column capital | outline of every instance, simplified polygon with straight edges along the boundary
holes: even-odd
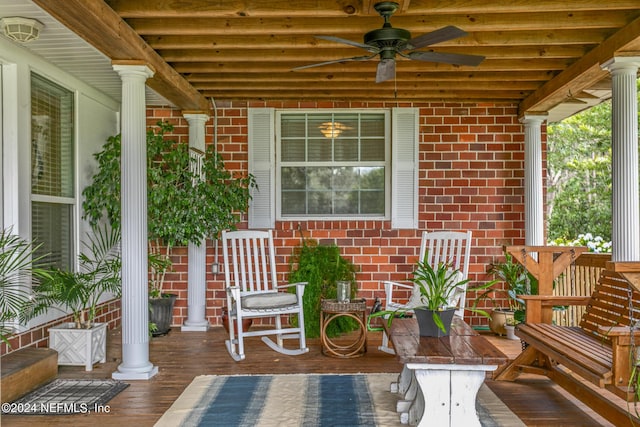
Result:
[[[209,115],[203,112],[188,111],[183,111],[183,116],[191,126],[192,122],[195,124],[206,122],[210,117]]]
[[[547,113],[536,113],[534,114],[526,114],[519,119],[520,123],[522,123],[526,125],[531,125],[540,124],[547,119],[548,115]]]
[[[151,77],[155,74],[155,70],[147,65],[136,61],[114,61],[112,64],[113,69],[122,77],[127,76],[137,75],[142,76],[146,79]]]
[[[631,73],[637,73],[638,68],[640,68],[640,56],[617,56],[607,61],[601,65],[601,69],[602,68],[611,72],[624,72],[625,70]]]

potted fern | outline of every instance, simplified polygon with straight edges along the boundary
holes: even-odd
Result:
[[[36,256],[36,252],[41,246],[14,234],[11,228],[0,230],[0,340],[10,345],[8,339],[15,330],[7,324],[15,319],[26,320],[26,311],[31,300],[30,286],[46,276],[46,272],[37,265],[45,256]]]

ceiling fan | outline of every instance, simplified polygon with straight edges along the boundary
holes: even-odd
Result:
[[[334,36],[314,36],[317,38],[341,43],[367,50],[371,55],[344,58],[292,68],[297,70],[349,61],[362,61],[371,59],[378,55],[381,57],[377,67],[376,84],[393,78],[395,74],[395,58],[396,54],[412,60],[435,62],[459,65],[477,66],[486,57],[473,55],[419,51],[414,50],[430,45],[465,36],[466,32],[454,26],[449,26],[412,38],[410,32],[404,29],[391,27],[390,18],[400,6],[394,2],[381,2],[374,5],[375,10],[383,17],[384,23],[382,28],[367,32],[364,36],[364,43],[360,43]]]

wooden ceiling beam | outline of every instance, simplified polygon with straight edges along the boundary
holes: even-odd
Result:
[[[166,61],[171,63],[178,62],[258,62],[281,61],[290,62],[295,61],[306,62],[310,64],[350,57],[366,55],[366,51],[352,48],[338,49],[323,48],[325,49],[241,49],[174,49],[160,50],[159,52]],[[508,46],[499,50],[500,58],[495,57],[497,50],[489,47],[464,47],[432,48],[424,51],[442,52],[485,56],[487,61],[494,59],[530,59],[538,57],[543,58],[572,58],[577,59],[596,46],[591,45],[587,46]]]
[[[396,81],[416,81],[424,83],[435,81],[455,82],[460,81],[498,82],[511,81],[535,82],[541,84],[549,79],[552,75],[549,71],[534,71],[512,72],[504,71],[502,72],[479,72],[467,73],[433,72],[426,73],[414,72],[404,72],[396,75]],[[185,75],[192,84],[199,82],[217,81],[224,82],[283,82],[282,75],[269,73],[245,73],[198,73]],[[295,81],[320,82],[324,83],[336,81],[362,82],[362,73],[345,73],[339,76],[334,76],[319,72],[295,74]]]
[[[140,18],[153,16],[172,17],[205,17],[212,18],[236,16],[317,16],[321,13],[326,16],[341,16],[345,14],[376,14],[373,5],[381,0],[297,0],[293,9],[286,0],[279,4],[268,0],[247,2],[242,0],[192,0],[182,3],[180,8],[175,7],[175,2],[166,0],[105,0],[120,15],[126,18]],[[482,12],[501,13],[530,13],[535,11],[564,12],[598,10],[602,8],[602,0],[583,0],[572,2],[549,0],[501,2],[488,2],[484,0],[444,1],[396,0],[401,6],[396,14],[425,14],[429,15],[450,14],[466,14]],[[606,0],[610,9],[633,10],[638,8],[637,0]]]
[[[233,34],[256,35],[267,37],[278,34],[293,35],[336,35],[342,37],[350,35],[359,40],[366,31],[382,27],[382,18],[368,17],[358,17],[330,18],[320,16],[312,18],[253,18],[249,17],[239,18],[224,18],[213,20],[206,18],[162,18],[128,19],[127,23],[138,33],[144,36],[153,35],[226,35]],[[481,31],[503,31],[517,21],[519,30],[545,31],[577,29],[590,29],[619,28],[627,23],[632,12],[626,11],[613,11],[603,15],[601,11],[585,11],[572,13],[569,19],[560,19],[552,13],[536,12],[524,15],[504,13],[498,14],[479,14],[475,16],[465,16],[461,15],[449,16],[416,16],[394,17],[392,23],[394,27],[407,29],[415,36],[450,25],[455,25],[468,32]],[[632,15],[640,16],[640,10],[635,10]]]
[[[181,74],[210,72],[221,73],[241,73],[245,72],[254,73],[262,72],[279,73],[313,73],[322,72],[335,75],[342,73],[360,73],[375,70],[378,60],[356,61],[342,64],[338,63],[319,67],[315,67],[296,71],[292,71],[293,67],[307,65],[308,62],[295,62],[287,63],[282,61],[268,62],[223,62],[215,63],[193,62],[179,62],[171,64]],[[445,71],[456,73],[466,73],[499,71],[558,71],[564,69],[573,63],[573,59],[540,58],[533,60],[509,59],[496,59],[484,61],[478,67],[461,67],[452,65],[418,61],[398,60],[396,66],[396,72],[421,72],[426,73],[432,71],[440,72]]]
[[[512,91],[492,92],[489,97],[485,91],[475,91],[453,92],[444,90],[440,91],[425,91],[421,92],[411,91],[394,91],[392,87],[387,90],[377,90],[374,94],[369,91],[356,89],[352,90],[336,91],[328,89],[324,91],[288,90],[278,90],[257,92],[252,90],[220,91],[203,91],[203,95],[217,99],[255,100],[264,99],[274,99],[278,100],[291,99],[320,99],[329,100],[333,99],[356,100],[368,100],[372,101],[385,99],[390,100],[395,99],[422,102],[426,100],[453,100],[457,101],[472,100],[488,102],[499,100],[503,102],[517,102],[522,96],[522,92]]]
[[[578,93],[608,76],[608,72],[600,66],[615,56],[618,52],[623,51],[631,46],[635,48],[640,30],[640,17],[636,19],[599,45],[554,78],[549,81],[531,95],[523,100],[519,108],[520,116],[530,111],[547,111],[560,103],[567,97],[569,92]]]
[[[206,35],[182,35],[146,36],[145,40],[153,49],[197,49],[204,48],[227,49],[236,49],[240,46],[244,49],[290,49],[297,48],[304,49],[315,48],[320,45],[325,45],[329,46],[328,42],[316,38],[312,35],[289,36],[281,34],[266,36],[236,34],[217,37]],[[559,45],[595,45],[600,43],[615,32],[609,28],[586,31],[579,29],[548,31],[543,35],[538,31],[533,31],[471,32],[468,37],[459,38],[436,44],[437,47],[464,46],[537,46],[544,40],[543,44],[548,46]]]
[[[172,68],[133,31],[118,15],[101,0],[66,0],[62,2],[55,0],[34,0],[35,3],[112,60],[142,60],[155,70],[154,76],[147,80],[147,85],[181,109],[194,110],[208,110],[210,103],[179,74]]]
[[[391,87],[401,90],[413,90],[421,92],[442,91],[472,91],[476,90],[493,91],[518,91],[522,94],[534,92],[540,85],[536,82],[512,82],[508,81],[496,82],[479,82],[475,81],[438,83],[434,82],[425,83],[417,81],[397,81],[384,84],[377,84],[371,81],[371,89],[374,90],[382,87],[386,88]],[[327,82],[316,82],[289,80],[278,83],[272,82],[257,82],[253,80],[249,82],[233,81],[212,81],[192,84],[200,91],[217,90],[253,90],[257,92],[268,90],[327,90]],[[353,90],[353,82],[345,81],[332,81],[330,85],[330,90],[335,91]]]

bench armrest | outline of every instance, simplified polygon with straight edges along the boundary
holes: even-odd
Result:
[[[542,319],[542,314],[543,308],[555,306],[570,305],[586,305],[591,297],[589,296],[562,296],[540,295],[519,295],[517,296],[525,301],[526,323],[541,323]]]
[[[598,333],[611,338],[612,354],[612,369],[614,384],[617,386],[626,386],[629,382],[633,368],[631,364],[632,359],[631,354],[632,348],[640,343],[640,331],[626,326],[598,326]]]

